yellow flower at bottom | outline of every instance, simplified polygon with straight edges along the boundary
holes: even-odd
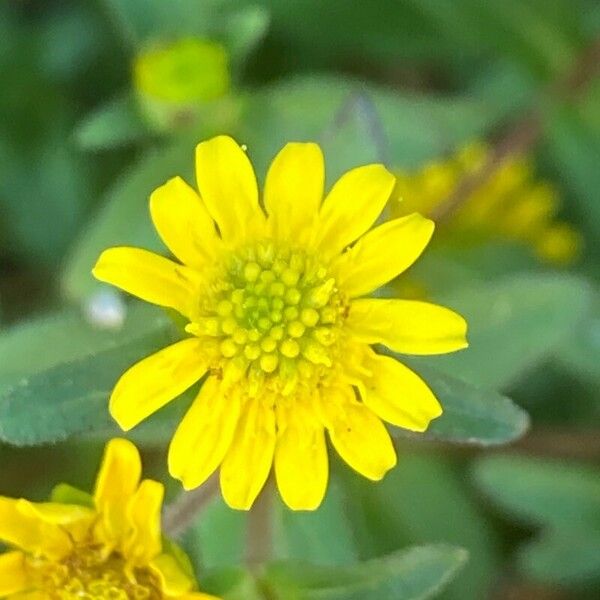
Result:
[[[320,148],[314,143],[289,143],[279,152],[268,171],[261,205],[255,175],[247,155],[231,137],[221,136],[199,144],[195,155],[199,193],[178,177],[153,192],[149,206],[156,230],[181,264],[140,249],[119,247],[104,251],[93,270],[95,276],[152,303],[178,310],[189,322],[186,330],[191,336],[137,363],[122,376],[111,395],[110,412],[123,429],[130,429],[205,376],[201,390],[175,434],[169,450],[169,469],[189,489],[199,486],[220,466],[221,489],[227,503],[234,508],[249,509],[274,466],[278,487],[285,502],[293,509],[314,509],[321,503],[329,480],[325,430],[336,450],[349,465],[369,479],[378,480],[396,463],[396,453],[382,420],[415,431],[423,431],[443,410],[426,384],[414,373],[391,357],[377,354],[369,345],[381,343],[402,354],[438,354],[466,348],[466,322],[447,308],[422,302],[364,297],[408,268],[423,251],[433,232],[433,222],[414,213],[371,229],[390,196],[395,179],[382,165],[369,165],[349,171],[324,196],[324,162]]]
[[[0,497],[0,540],[12,550],[0,555],[0,598],[22,599],[74,600],[83,598],[90,600],[219,600],[214,597],[195,591],[195,583],[187,565],[182,563],[182,556],[164,550],[161,538],[160,514],[163,496],[163,484],[150,480],[140,481],[141,467],[139,454],[134,445],[124,439],[115,439],[108,443],[93,497],[68,486],[57,486],[50,503],[34,503],[26,500]]]

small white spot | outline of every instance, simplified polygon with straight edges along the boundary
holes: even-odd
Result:
[[[247,151],[248,148],[246,144],[241,144],[241,148],[244,152],[248,152]]]
[[[123,325],[126,317],[127,311],[123,298],[119,293],[112,290],[103,290],[96,293],[88,299],[84,306],[84,315],[87,321],[93,326],[99,329],[120,329]]]

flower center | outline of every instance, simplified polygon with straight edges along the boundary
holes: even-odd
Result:
[[[30,558],[28,564],[30,574],[36,586],[36,591],[45,592],[51,600],[161,600],[163,596],[159,589],[158,583],[153,575],[145,570],[135,569],[126,572],[125,562],[121,557],[115,554],[105,557],[98,548],[87,546],[78,548],[64,561],[58,563],[39,558]]]
[[[277,247],[271,242],[263,242],[243,249],[230,256],[226,263],[225,274],[215,280],[210,293],[201,303],[202,317],[188,328],[195,333],[215,337],[218,344],[218,356],[221,362],[232,362],[255,377],[264,378],[277,385],[280,391],[291,390],[299,374],[305,377],[332,366],[337,347],[339,326],[345,312],[345,302],[328,270],[318,259],[298,250]]]

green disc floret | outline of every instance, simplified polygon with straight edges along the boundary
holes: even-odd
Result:
[[[277,247],[271,242],[264,242],[244,249],[231,255],[226,266],[224,276],[212,285],[213,296],[202,305],[203,316],[198,319],[195,330],[220,339],[218,346],[221,358],[243,357],[252,369],[284,379],[302,363],[304,372],[308,365],[329,367],[332,363],[332,355],[338,335],[339,324],[344,312],[344,302],[334,279],[319,261],[305,252]]]

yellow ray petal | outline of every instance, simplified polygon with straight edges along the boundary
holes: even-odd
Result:
[[[305,241],[309,228],[314,222],[323,197],[325,173],[323,154],[319,146],[314,143],[289,143],[277,154],[270,167],[265,181],[264,200],[268,215],[271,231],[275,237],[289,241],[291,235],[298,242]]]
[[[34,503],[23,499],[20,504],[20,510],[25,514],[27,514],[51,524],[57,525],[71,536],[74,541],[80,541],[88,535],[96,516],[95,511],[90,508],[78,505],[55,503],[57,502]]]
[[[382,419],[394,425],[413,431],[421,432],[426,430],[431,420],[442,414],[442,408],[433,393],[422,379],[418,375],[396,360],[390,357],[378,355],[371,351],[366,365],[372,374],[370,378],[364,377],[361,389],[361,394],[364,404]]]
[[[336,280],[340,288],[351,297],[361,296],[374,290],[388,282],[404,271],[414,263],[428,244],[434,229],[434,222],[416,213],[390,221],[376,228],[365,235],[347,252],[342,255],[334,267]]]
[[[326,423],[332,444],[338,453],[346,463],[366,478],[376,481],[382,479],[386,472],[395,466],[397,461],[396,454],[389,434],[382,422],[370,409],[355,400],[352,390],[348,385],[347,389],[330,390],[331,396],[323,394],[321,402],[323,411],[326,416]]]
[[[165,348],[135,364],[123,374],[115,386],[110,399],[110,413],[123,430],[127,431],[185,391],[200,379],[206,371],[206,363],[202,353],[203,342],[196,338],[188,338]]]
[[[83,506],[62,504],[50,502],[39,503],[27,502],[27,509],[24,504],[22,508],[23,511],[39,518],[48,523],[54,524],[62,526],[67,526],[79,521],[87,521],[94,517],[95,512],[89,508]]]
[[[164,596],[171,597],[179,597],[189,592],[193,588],[193,583],[182,570],[174,557],[169,554],[162,554],[151,561],[150,566],[158,577]]]
[[[28,579],[26,571],[24,554],[16,551],[14,552],[9,552],[0,555],[0,597],[3,597],[24,591],[28,586]]]
[[[218,136],[198,145],[196,149],[196,175],[199,190],[208,210],[218,226],[225,243],[241,243],[264,224],[265,219],[258,202],[258,188],[253,168],[247,155],[230,136]]]
[[[104,456],[96,482],[94,498],[97,509],[101,515],[100,528],[100,535],[107,541],[117,542],[122,540],[128,529],[127,506],[137,489],[141,475],[141,461],[139,453],[134,444],[125,439],[115,438],[106,445]]]
[[[306,408],[298,405],[286,415],[284,424],[278,412],[278,437],[275,452],[274,464],[277,483],[281,495],[287,506],[293,510],[315,510],[321,503],[326,491],[329,473],[327,452],[323,425],[312,415],[308,414]]]
[[[201,278],[198,272],[156,254],[139,248],[123,247],[114,247],[104,251],[99,258],[92,272],[97,279],[115,286],[150,303],[165,307],[172,308],[188,318],[192,318]]]
[[[221,489],[225,500],[231,508],[242,510],[249,510],[265,483],[271,468],[276,438],[275,423],[275,415],[273,410],[263,399],[251,398],[245,402],[233,441],[226,455],[221,468],[220,477]]]
[[[340,252],[368,230],[373,224],[382,211],[394,187],[395,179],[393,175],[387,171],[383,165],[374,164],[356,168],[344,174],[335,184],[323,202],[320,213],[320,229],[317,234],[318,246],[326,257],[330,257]]]
[[[50,523],[36,515],[31,509],[30,504],[27,500],[0,497],[0,541],[31,553],[39,553],[53,559],[60,559],[67,555],[72,549],[72,544],[68,535],[60,526],[54,523]]]
[[[164,487],[161,483],[151,480],[144,480],[134,494],[129,503],[127,511],[128,520],[131,527],[131,532],[124,544],[124,554],[130,564],[138,566],[145,566],[155,557],[160,554],[162,548],[161,535],[161,511],[164,494]]]
[[[419,301],[372,299],[359,299],[351,303],[348,319],[346,325],[354,337],[368,344],[381,343],[398,352],[407,354],[426,355],[446,353],[462,349],[467,347],[466,335],[467,325],[465,320],[455,312],[444,307]]]
[[[239,419],[240,405],[239,397],[224,396],[219,380],[210,376],[204,383],[197,397],[177,429],[170,446],[168,459],[170,475],[182,481],[184,488],[188,490],[196,488],[206,481],[221,463],[230,446]]]
[[[222,248],[222,243],[216,231],[214,222],[196,191],[180,177],[175,177],[153,192],[150,199],[150,209],[153,222],[161,238],[174,255],[183,263],[192,267],[201,268],[205,267],[208,262],[216,260]]]

